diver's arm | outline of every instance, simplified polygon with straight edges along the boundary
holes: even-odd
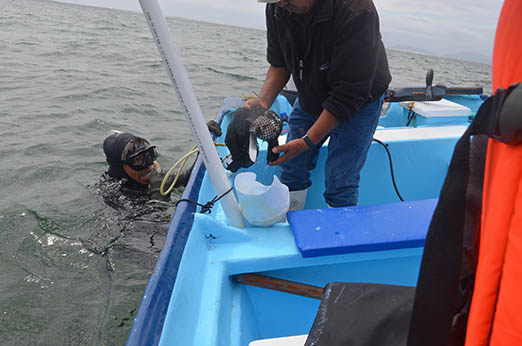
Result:
[[[156,200],[168,202],[170,200],[171,192],[163,196],[160,192],[160,188],[163,181],[166,175],[166,172],[159,170],[153,172],[150,177],[149,188],[149,196],[151,200]],[[183,171],[179,173],[178,178],[174,187],[185,187],[189,180],[191,171],[193,166],[191,168]],[[173,182],[176,177],[174,173],[173,175],[170,175],[165,183],[164,190],[169,189]]]
[[[180,174],[179,173],[178,179],[175,185],[175,187],[185,187],[187,184],[191,174],[194,163],[190,169],[183,170]]]
[[[245,103],[245,106],[249,108],[255,104],[259,104],[266,108],[270,108],[279,93],[287,83],[290,77],[290,73],[286,67],[275,67],[271,65],[268,69],[266,76],[265,82],[259,95],[256,99],[250,100]]]

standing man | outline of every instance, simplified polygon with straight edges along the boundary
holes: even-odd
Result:
[[[311,184],[309,171],[315,168],[320,147],[329,136],[328,153],[325,170],[326,180],[324,197],[330,207],[357,205],[358,196],[359,174],[365,161],[380,115],[384,94],[391,80],[386,54],[379,30],[379,18],[372,0],[257,0],[266,3],[267,45],[267,59],[270,65],[259,97],[246,103],[247,108],[257,103],[268,109],[291,76],[298,90],[298,96],[289,120],[290,131],[285,145],[275,147],[272,152],[284,154],[270,165],[281,165],[281,181],[288,186],[291,192],[291,209],[302,209],[306,198],[306,192]]]

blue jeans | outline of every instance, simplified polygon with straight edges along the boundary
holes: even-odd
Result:
[[[383,100],[383,96],[377,100],[362,106],[352,119],[334,129],[329,135],[328,154],[325,167],[325,188],[324,197],[329,206],[334,207],[350,206],[357,205],[360,176],[360,172],[366,160],[367,154],[380,116]],[[288,186],[290,191],[303,190],[311,186],[310,173],[316,166],[319,151],[321,146],[328,137],[327,136],[313,148],[284,163],[280,166],[281,170],[281,182]],[[301,108],[297,99],[289,120],[289,130],[287,141],[303,136],[320,116],[306,113]]]

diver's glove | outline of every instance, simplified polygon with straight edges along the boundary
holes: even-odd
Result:
[[[207,126],[210,132],[216,135],[216,137],[220,137],[222,134],[222,130],[219,124],[214,120],[210,120],[207,122]]]
[[[161,171],[152,171],[149,182],[149,196],[151,200],[156,200],[168,202],[170,201],[170,192],[166,195],[161,195],[160,190],[161,184],[166,174],[165,172]],[[168,180],[165,184],[165,190],[171,185],[173,180],[173,176],[171,175]]]
[[[254,105],[250,108],[242,107],[235,111],[233,118],[228,127],[225,142],[229,150],[232,157],[232,162],[228,165],[227,169],[235,173],[240,168],[246,168],[252,165],[256,161],[258,150],[256,137],[268,142],[267,163],[279,158],[279,154],[272,153],[272,148],[278,145],[277,140],[281,133],[283,123],[280,117],[274,112],[259,105]]]
[[[258,138],[262,139],[268,143],[267,156],[267,162],[269,163],[279,158],[279,154],[272,153],[272,149],[276,146],[278,146],[278,139],[281,134],[283,126],[283,122],[281,118],[274,112],[268,109],[264,109],[263,115],[255,119],[249,131],[254,134]]]

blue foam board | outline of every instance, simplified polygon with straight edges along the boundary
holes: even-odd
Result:
[[[426,236],[438,199],[430,199],[377,205],[292,211],[287,214],[287,218],[294,235],[296,244],[303,257],[311,257],[358,252],[365,252],[417,247],[424,246]]]

